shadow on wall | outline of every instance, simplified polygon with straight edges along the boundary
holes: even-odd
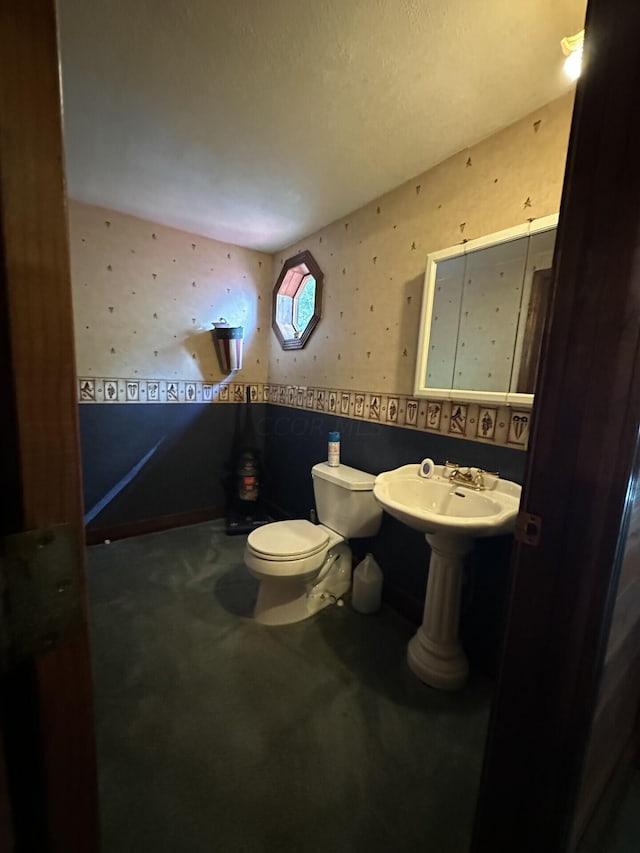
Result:
[[[395,353],[394,373],[391,379],[391,388],[405,388],[408,379],[409,389],[413,389],[415,368],[417,355],[417,345],[419,338],[420,316],[424,276],[421,275],[407,281],[404,285],[403,307],[400,324],[399,346]]]
[[[237,421],[242,407],[230,404],[174,404],[139,404],[80,405],[80,425],[85,505],[89,511],[109,496],[108,502],[91,520],[88,529],[95,530],[193,511],[224,508],[226,501],[225,484]],[[140,462],[146,458],[146,463],[138,469]]]
[[[182,343],[183,349],[197,364],[204,381],[219,385],[226,377],[221,371],[210,330],[197,330],[186,335]]]

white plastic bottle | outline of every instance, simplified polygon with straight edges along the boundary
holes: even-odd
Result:
[[[328,465],[332,467],[338,467],[340,464],[340,433],[337,431],[330,431],[328,438]]]
[[[357,612],[369,614],[380,610],[383,581],[383,574],[378,564],[372,554],[368,553],[355,569],[353,577],[352,606]]]

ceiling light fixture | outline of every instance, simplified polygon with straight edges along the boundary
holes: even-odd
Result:
[[[568,77],[573,81],[577,80],[581,72],[584,36],[584,29],[574,35],[565,37],[561,41],[561,45],[562,51],[566,58],[564,62],[564,70]]]

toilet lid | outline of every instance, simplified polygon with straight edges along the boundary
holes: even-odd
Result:
[[[288,520],[279,522],[273,522],[258,528],[250,533],[247,540],[248,544],[255,553],[267,558],[278,560],[296,559],[316,553],[326,546],[329,540],[328,532],[321,526],[313,524],[306,520]]]

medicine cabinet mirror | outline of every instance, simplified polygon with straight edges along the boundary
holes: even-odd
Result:
[[[427,258],[415,379],[415,396],[472,402],[478,401],[530,407],[533,403],[533,393],[551,283],[551,270],[558,218],[556,214],[430,254]]]

